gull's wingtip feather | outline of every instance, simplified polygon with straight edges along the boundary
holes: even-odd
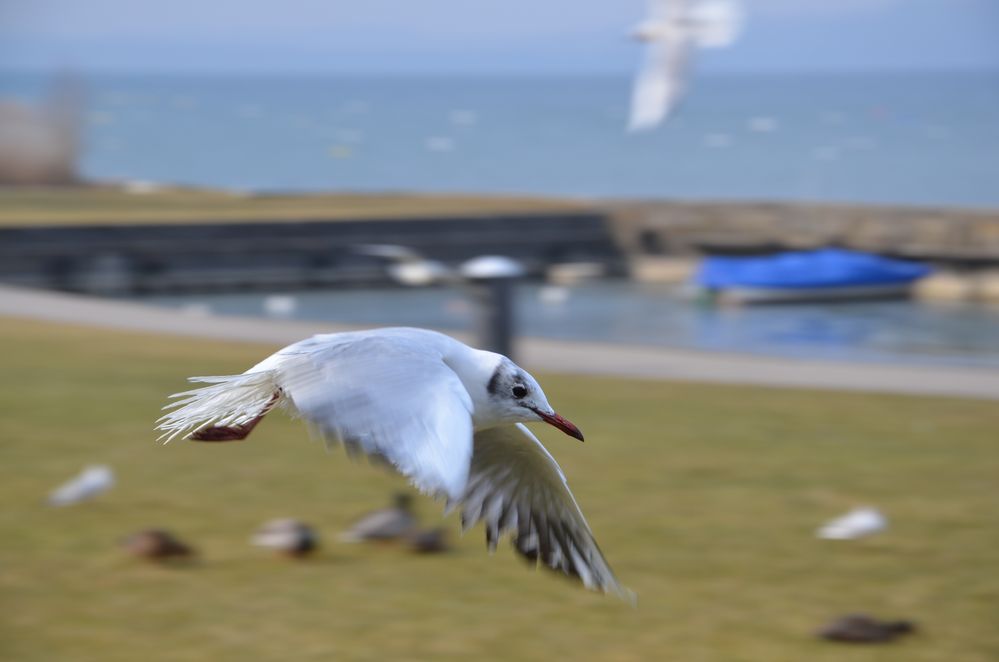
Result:
[[[636,609],[638,608],[638,593],[628,588],[623,588],[621,592],[617,595],[628,604],[631,608]]]

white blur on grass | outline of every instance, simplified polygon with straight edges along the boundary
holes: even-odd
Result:
[[[115,483],[113,471],[108,465],[92,465],[85,468],[80,474],[57,488],[49,495],[48,503],[53,506],[67,506],[83,502],[93,498],[111,489]]]
[[[845,540],[856,539],[876,534],[886,529],[888,525],[887,519],[878,509],[868,506],[863,506],[852,510],[844,515],[829,521],[816,532],[816,536],[823,539],[836,540]]]

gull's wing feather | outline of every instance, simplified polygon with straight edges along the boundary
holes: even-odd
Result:
[[[322,336],[291,346],[282,352],[277,373],[277,384],[293,407],[327,440],[344,444],[349,451],[358,451],[388,462],[423,492],[457,498],[465,489],[472,450],[471,399],[457,375],[444,363],[441,353],[415,339],[409,341],[403,336],[356,336],[340,334],[335,342],[332,336]]]
[[[462,527],[470,527],[481,518],[484,522],[488,544],[492,550],[501,535],[509,531],[517,551],[532,562],[540,561],[549,568],[579,579],[586,587],[613,593],[631,601],[633,594],[619,584],[597,544],[590,529],[569,488],[561,468],[536,437],[522,423],[482,430],[475,433],[474,449],[467,489],[461,500]]]
[[[653,19],[660,20],[667,20],[674,19],[678,16],[682,16],[686,10],[687,0],[648,0],[647,4],[648,8],[648,16]]]
[[[675,106],[683,92],[684,77],[689,56],[689,45],[685,39],[675,36],[657,41],[648,45],[644,64],[635,81],[633,90],[629,126],[630,131],[650,129],[663,120]]]
[[[729,46],[736,40],[742,27],[743,17],[740,4],[731,0],[706,0],[695,5],[690,12],[690,23],[692,27],[692,39],[698,46],[710,48],[717,48]]]

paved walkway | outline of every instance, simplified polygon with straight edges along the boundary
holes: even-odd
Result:
[[[927,395],[945,395],[999,400],[999,369],[939,367],[787,359],[730,353],[716,353],[598,343],[524,339],[519,342],[520,361],[531,370],[686,381]],[[313,334],[358,328],[343,325],[200,315],[130,303],[49,292],[0,286],[0,316],[25,318],[98,327],[276,345],[280,346]]]

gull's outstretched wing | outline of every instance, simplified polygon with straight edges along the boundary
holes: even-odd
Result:
[[[567,485],[565,477],[557,463],[540,442],[522,423],[483,430],[475,433],[471,468],[467,488],[461,500],[461,523],[465,529],[483,519],[490,549],[494,549],[499,538],[509,531],[517,551],[532,562],[540,561],[549,568],[579,579],[586,587],[612,593],[631,601],[634,594],[619,584],[598,546],[584,517]]]
[[[660,21],[669,20],[673,20],[684,15],[687,9],[688,0],[648,0],[647,5],[649,18]]]
[[[650,129],[663,120],[675,106],[683,92],[684,80],[689,54],[689,42],[680,35],[671,35],[648,45],[644,64],[636,78],[633,90],[629,124],[629,131]]]
[[[277,355],[276,382],[290,404],[327,440],[344,444],[350,452],[357,451],[387,461],[422,491],[429,494],[444,494],[453,499],[464,492],[472,451],[471,399],[458,377],[444,362],[441,354],[416,339],[409,343],[404,334],[363,337],[337,333],[337,342],[330,342],[331,336],[322,336],[291,346]]]
[[[691,26],[691,37],[698,46],[709,48],[719,48],[731,45],[737,38],[741,29],[743,21],[743,12],[740,4],[732,0],[702,0],[691,8],[689,15],[689,22]]]

